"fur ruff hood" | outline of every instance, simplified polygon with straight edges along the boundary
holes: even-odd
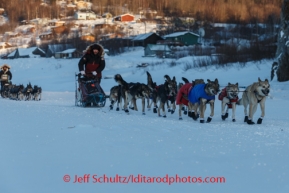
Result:
[[[5,67],[9,68],[8,69],[12,68],[7,64],[3,64],[0,68],[3,69]]]
[[[101,44],[95,43],[96,44],[92,44],[87,47],[85,51],[84,49],[84,54],[88,54],[92,53],[93,48],[94,49],[98,49],[99,51],[98,55],[99,54],[103,59],[105,53],[104,50],[103,46]]]

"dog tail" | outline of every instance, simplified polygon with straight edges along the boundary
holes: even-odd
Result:
[[[156,85],[155,84],[157,83],[153,82],[153,80],[151,75],[147,70],[146,74],[147,72],[147,84],[150,89],[154,89]]]
[[[123,86],[125,82],[120,74],[116,74],[114,77],[114,79],[118,84]]]
[[[184,77],[182,77],[182,79],[185,83],[189,83],[188,79]]]

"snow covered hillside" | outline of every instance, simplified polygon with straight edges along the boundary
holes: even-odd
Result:
[[[104,109],[74,107],[75,73],[77,69],[78,60],[74,59],[63,60],[36,58],[29,59],[1,60],[1,65],[7,63],[12,67],[13,83],[18,84],[23,83],[41,86],[44,92],[41,101],[17,101],[0,98],[0,172],[0,193],[7,193],[71,193],[120,192],[131,193],[164,192],[168,193],[195,192],[245,193],[243,192],[282,193],[289,193],[289,159],[288,148],[289,132],[288,128],[289,82],[281,83],[274,80],[271,83],[271,93],[266,102],[266,114],[262,125],[248,125],[244,123],[243,106],[237,106],[236,122],[232,122],[230,117],[225,121],[221,121],[221,102],[216,100],[215,115],[211,123],[202,124],[186,116],[182,121],[178,120],[178,113],[167,114],[167,118],[160,118],[151,111],[146,111],[146,115],[133,111],[128,115],[121,111],[109,110],[109,99]],[[236,64],[234,68],[221,68],[211,67],[184,71],[184,64],[195,58],[183,58],[178,61],[179,65],[169,68],[170,59],[143,58],[143,49],[139,49],[113,57],[106,57],[107,65],[102,77],[112,77],[119,72],[127,82],[146,82],[145,70],[150,72],[154,80],[161,85],[164,81],[163,75],[176,76],[177,81],[181,81],[181,76],[192,80],[197,78],[212,79],[218,78],[221,86],[238,82],[240,86],[246,86],[260,79],[270,78],[271,61],[263,61],[259,63],[248,63],[245,68]],[[113,79],[102,79],[102,86],[106,93],[116,84]],[[145,68],[135,68],[140,63],[155,64]],[[260,116],[259,106],[253,121]],[[106,182],[106,177],[111,177],[114,183]],[[204,117],[209,116],[208,107]]]

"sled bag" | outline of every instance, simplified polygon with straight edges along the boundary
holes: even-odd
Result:
[[[1,81],[8,81],[8,75],[7,74],[3,74],[1,77]]]

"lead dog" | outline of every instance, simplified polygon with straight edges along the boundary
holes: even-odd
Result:
[[[256,82],[248,86],[243,93],[242,97],[238,102],[237,104],[245,106],[244,107],[244,113],[245,115],[244,122],[247,122],[247,124],[255,124],[253,121],[253,116],[256,111],[258,103],[260,104],[261,112],[261,117],[258,119],[257,124],[261,124],[263,119],[265,115],[265,104],[266,98],[268,95],[270,91],[270,85],[268,79],[266,79],[263,81],[259,78],[258,77],[258,82]],[[248,116],[247,109],[248,105],[249,107],[249,114]]]
[[[224,120],[227,118],[228,118],[228,110],[231,109],[232,109],[232,121],[234,122],[236,121],[235,117],[236,109],[236,102],[238,101],[238,97],[239,89],[238,83],[234,84],[228,83],[228,85],[223,89],[222,90],[218,97],[218,99],[222,101],[222,113],[221,117],[223,121]],[[227,109],[226,107],[227,105]]]
[[[219,91],[219,86],[218,79],[215,79],[215,81],[210,81],[212,80],[207,79],[208,84],[199,84],[194,86],[189,93],[188,97],[189,103],[190,101],[193,105],[193,109],[192,118],[195,120],[199,119],[198,118],[197,113],[199,107],[200,115],[200,123],[204,123],[204,113],[206,109],[206,104],[209,103],[210,105],[211,112],[209,117],[207,118],[207,122],[211,122],[212,118],[214,114],[214,108],[215,96]]]

